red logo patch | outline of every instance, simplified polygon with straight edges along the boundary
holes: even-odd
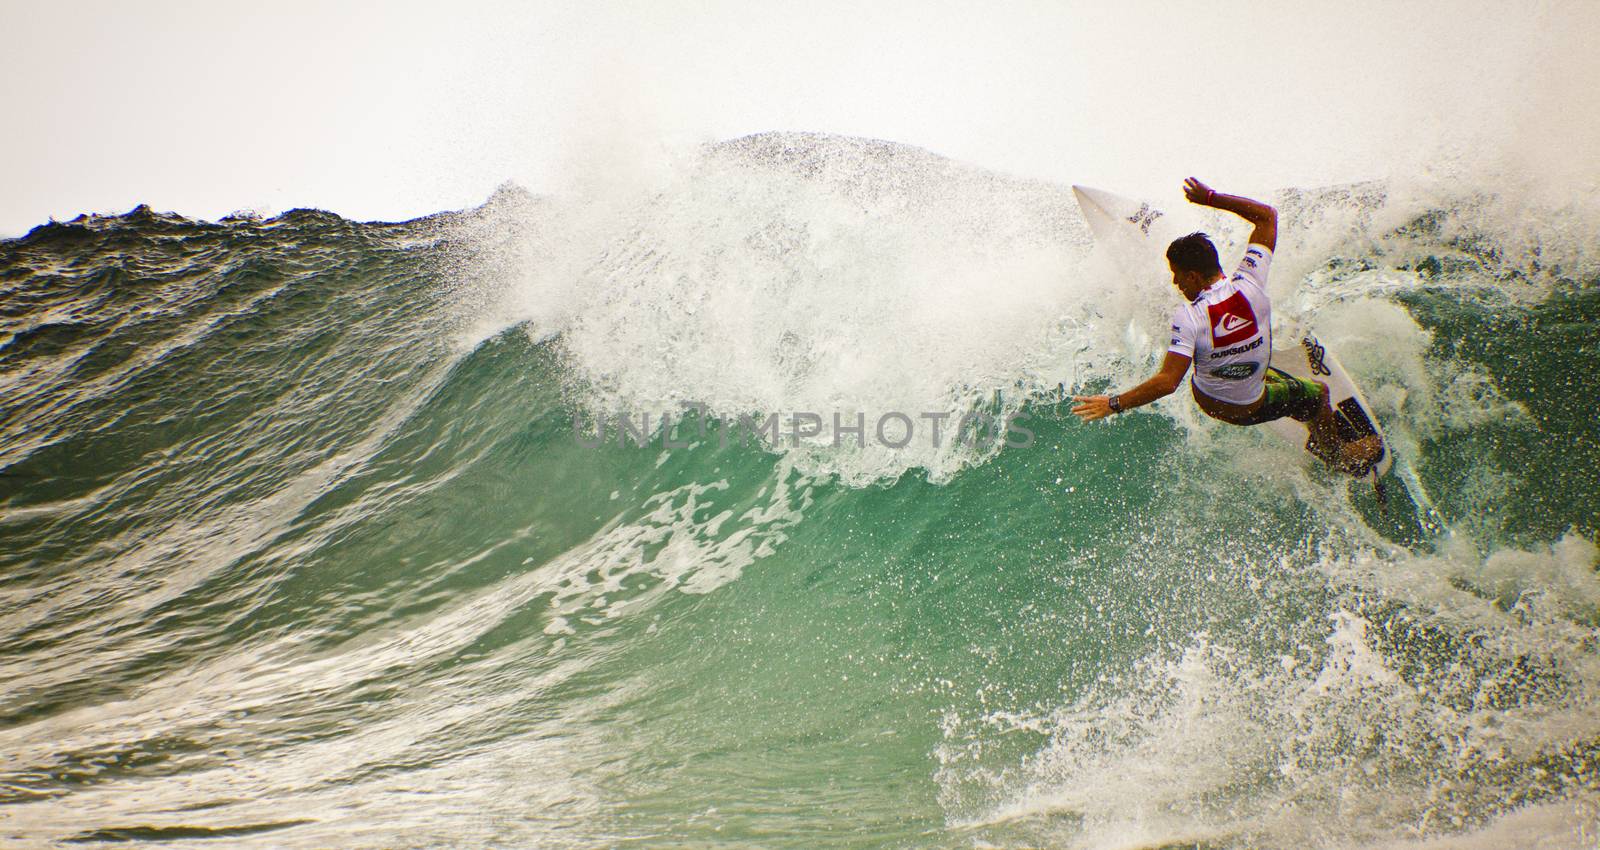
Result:
[[[1219,348],[1251,338],[1258,333],[1256,318],[1248,300],[1243,293],[1237,292],[1218,303],[1208,305],[1213,347]]]

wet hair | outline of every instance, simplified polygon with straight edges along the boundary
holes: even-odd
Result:
[[[1166,252],[1166,256],[1173,268],[1178,271],[1183,271],[1221,274],[1221,267],[1216,248],[1204,232],[1196,232],[1176,239],[1170,244]]]

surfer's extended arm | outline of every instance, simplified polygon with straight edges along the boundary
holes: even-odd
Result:
[[[1191,358],[1169,351],[1165,356],[1161,370],[1154,376],[1126,392],[1112,396],[1102,395],[1082,397],[1074,395],[1074,400],[1081,403],[1072,408],[1072,412],[1086,421],[1101,419],[1118,412],[1147,404],[1173,393],[1181,383],[1191,364]],[[1117,399],[1117,405],[1113,407],[1112,398]]]
[[[1249,241],[1263,246],[1272,251],[1276,251],[1277,211],[1272,206],[1247,198],[1219,193],[1192,177],[1186,180],[1184,189],[1187,199],[1194,203],[1234,213],[1252,223],[1254,228]]]

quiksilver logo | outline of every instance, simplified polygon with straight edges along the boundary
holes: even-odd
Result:
[[[1220,336],[1232,333],[1241,329],[1252,323],[1248,320],[1240,317],[1232,313],[1225,313],[1218,322],[1215,328],[1215,333]]]
[[[1260,347],[1265,341],[1265,337],[1259,337],[1248,344],[1215,351],[1210,354],[1210,359],[1218,359],[1250,351]]]
[[[1236,291],[1219,302],[1206,305],[1209,318],[1213,346],[1224,346],[1242,342],[1258,334],[1258,319],[1249,301],[1242,291]]]

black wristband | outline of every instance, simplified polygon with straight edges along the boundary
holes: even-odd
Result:
[[[1121,413],[1123,410],[1120,400],[1120,394],[1109,395],[1108,404],[1113,413]]]

